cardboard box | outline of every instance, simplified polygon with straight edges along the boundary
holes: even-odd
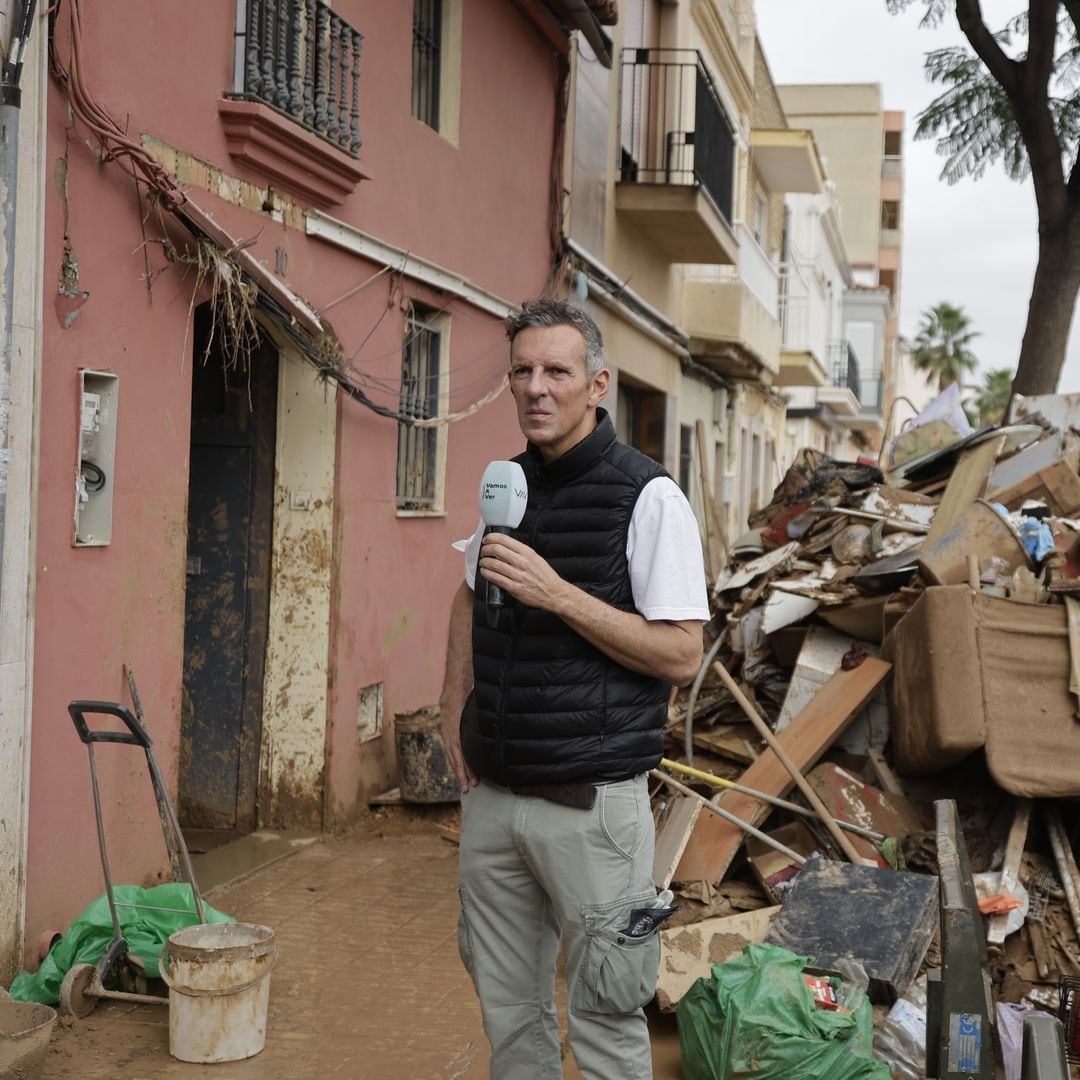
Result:
[[[883,656],[895,665],[890,695],[893,752],[900,772],[913,776],[941,771],[984,746],[990,772],[997,783],[1011,794],[1026,797],[1080,797],[1080,721],[1076,719],[1077,699],[1069,693],[1070,659],[1066,614],[1064,606],[1026,603],[974,593],[966,585],[930,587],[884,640]]]

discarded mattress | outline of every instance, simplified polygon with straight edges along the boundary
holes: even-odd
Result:
[[[1019,797],[1080,797],[1080,722],[1076,718],[1077,700],[1069,691],[1070,661],[1066,610],[1064,606],[1027,603],[972,593],[967,585],[930,587],[884,640],[883,657],[895,665],[890,694],[893,750],[899,771],[912,776],[941,771],[984,746],[990,774],[1004,790]]]

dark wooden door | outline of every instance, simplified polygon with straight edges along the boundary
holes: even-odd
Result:
[[[187,581],[179,797],[180,818],[185,827],[245,832],[254,829],[270,577],[277,375],[277,352],[265,341],[246,368],[228,362],[215,342],[205,363],[206,315],[202,310],[196,322],[188,514]]]

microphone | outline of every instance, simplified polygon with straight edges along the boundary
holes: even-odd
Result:
[[[519,525],[525,514],[528,496],[527,483],[523,469],[518,463],[510,461],[492,461],[485,470],[480,485],[479,500],[482,519],[487,527],[484,536],[493,531],[507,532]],[[502,588],[484,578],[484,600],[489,610],[504,607],[505,599]]]

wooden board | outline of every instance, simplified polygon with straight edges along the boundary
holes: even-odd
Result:
[[[779,736],[780,743],[799,769],[805,770],[814,764],[873,695],[891,670],[889,663],[870,657],[852,671],[837,671]],[[727,871],[744,838],[743,830],[710,813],[699,817],[673,879],[719,881]],[[740,778],[744,785],[767,794],[783,796],[793,787],[793,781],[773,752],[767,748]],[[728,791],[717,798],[722,800],[724,808],[751,824],[759,825],[772,809],[769,805],[737,792]]]
[[[657,1003],[662,1011],[671,1012],[697,979],[709,975],[713,963],[723,963],[737,955],[749,944],[762,942],[781,907],[773,906],[733,915],[714,918],[661,931],[661,954],[656,995]]]
[[[1009,834],[1002,869],[1002,874],[998,891],[1004,894],[1011,894],[1019,881],[1019,875],[1028,833],[1033,803],[1031,799],[1021,798],[1016,801],[1014,817]],[[1008,914],[990,916],[987,931],[987,944],[1002,944],[1005,940]]]
[[[745,723],[737,724],[719,724],[709,728],[695,728],[692,740],[694,747],[742,764],[752,764],[759,755],[761,743],[750,725]],[[682,747],[685,739],[685,726],[681,722],[672,728],[670,733]]]
[[[669,799],[662,817],[657,826],[653,872],[653,879],[658,889],[665,890],[671,881],[701,810],[702,803],[685,795],[673,794]]]
[[[699,418],[695,424],[702,503],[705,519],[706,541],[710,578],[710,584],[715,583],[727,560],[726,544],[720,519],[713,497],[712,488],[709,482],[709,465],[705,422]]]
[[[902,784],[886,761],[881,751],[871,748],[867,753],[868,762],[880,787],[889,795],[907,796]]]
[[[950,478],[926,538],[926,544],[932,543],[941,537],[984,493],[996,460],[1005,439],[1003,435],[988,440],[962,452],[959,461]]]

